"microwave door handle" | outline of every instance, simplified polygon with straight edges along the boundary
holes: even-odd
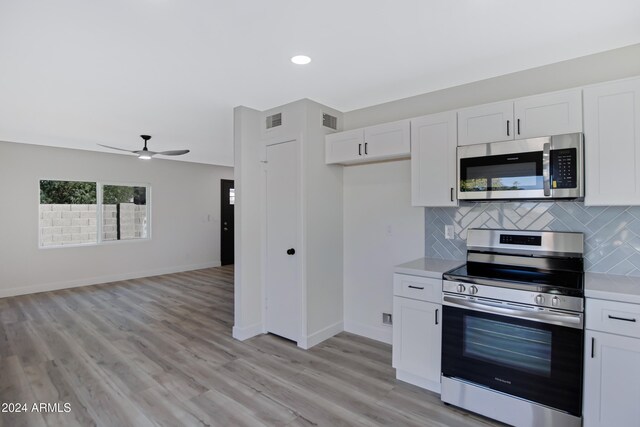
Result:
[[[550,159],[551,143],[544,143],[543,148],[542,164],[543,172],[543,182],[544,196],[547,197],[551,196],[551,189]]]

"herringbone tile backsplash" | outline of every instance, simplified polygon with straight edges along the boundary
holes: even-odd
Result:
[[[576,202],[462,203],[458,208],[425,208],[426,234],[426,256],[435,258],[464,260],[466,255],[466,237],[468,228],[486,228],[501,229],[567,231],[583,232],[585,236],[585,267],[587,271],[634,276],[640,276],[640,207],[585,207],[583,203]],[[455,239],[447,241],[444,237],[444,225],[454,225]]]

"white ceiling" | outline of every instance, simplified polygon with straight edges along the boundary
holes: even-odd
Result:
[[[262,110],[305,97],[345,111],[640,42],[640,0],[323,0],[121,0],[99,1],[75,0],[0,0],[0,140],[105,151],[95,143],[139,149],[141,132],[152,134],[151,150],[190,148],[192,152],[180,160],[226,165],[233,165],[233,107],[243,105]],[[291,55],[305,53],[314,59],[308,66],[297,66],[289,62]]]

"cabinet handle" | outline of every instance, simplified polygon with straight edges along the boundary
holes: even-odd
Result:
[[[507,136],[510,136],[510,122],[511,121],[507,120]]]
[[[450,201],[453,202],[454,202],[454,188],[452,188],[454,187],[450,188]]]
[[[595,339],[593,336],[591,339],[591,358],[594,358],[595,356]]]
[[[636,322],[636,319],[634,318],[625,318],[608,315],[608,318],[613,320],[617,320],[631,322]]]
[[[517,134],[520,135],[520,119],[517,119]]]
[[[367,151],[368,143],[365,142],[364,147],[364,151],[365,155],[368,155],[368,149]]]
[[[435,312],[435,325],[438,325],[439,321],[438,323],[438,313],[439,309],[436,309]]]
[[[358,155],[361,156],[362,154],[361,152],[362,144],[358,144]]]
[[[407,286],[412,289],[424,290],[424,287],[420,287],[411,285]]]

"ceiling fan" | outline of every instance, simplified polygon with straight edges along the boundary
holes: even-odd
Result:
[[[156,152],[148,150],[147,146],[147,142],[151,139],[151,135],[139,135],[144,141],[144,148],[140,150],[130,150],[99,144],[100,146],[112,149],[129,152],[137,154],[139,159],[148,160],[152,158],[155,155],[177,156],[186,154],[190,152],[190,150],[173,150],[160,152]]]

